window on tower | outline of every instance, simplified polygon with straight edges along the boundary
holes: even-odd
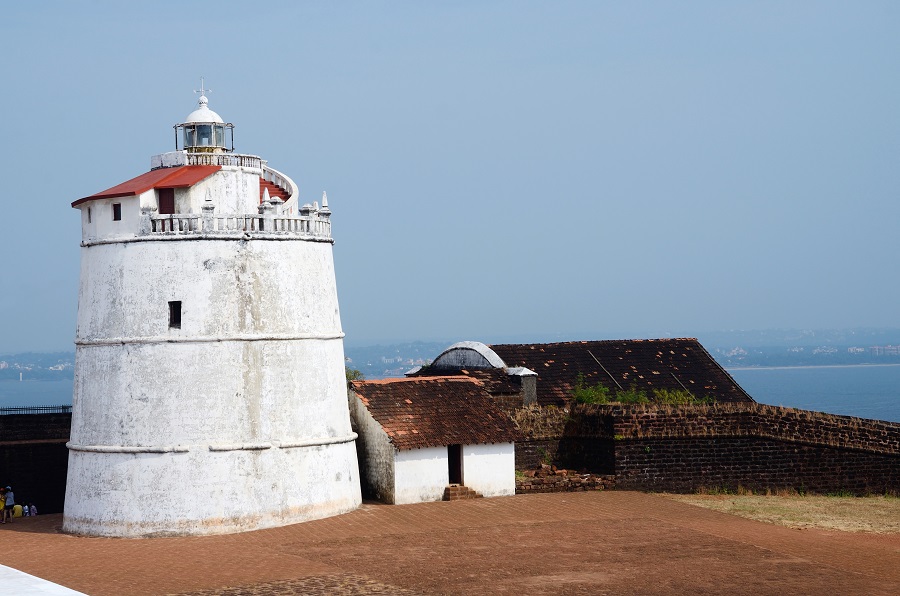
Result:
[[[169,311],[169,328],[179,329],[181,328],[182,308],[182,301],[168,301]]]
[[[194,126],[185,126],[183,130],[184,132],[184,136],[183,143],[185,148],[197,145],[196,144],[194,136],[195,128]]]
[[[120,203],[116,203],[112,205],[113,209],[113,220],[116,221],[120,221],[122,218],[121,208],[121,204]]]
[[[203,146],[207,146],[211,145],[212,127],[209,125],[198,125],[197,127],[198,145]]]

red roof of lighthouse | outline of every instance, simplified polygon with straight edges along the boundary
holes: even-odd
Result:
[[[162,188],[185,188],[193,185],[219,170],[222,166],[201,165],[203,166],[184,166],[169,168],[164,168],[153,170],[93,195],[79,199],[72,203],[73,208],[85,202],[93,200],[138,195],[151,189]]]

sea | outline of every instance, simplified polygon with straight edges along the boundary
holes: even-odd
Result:
[[[732,368],[727,371],[757,402],[900,423],[900,365],[853,365],[840,366]],[[69,380],[39,381],[24,381],[0,380],[0,407],[71,405],[73,381]]]
[[[735,368],[727,370],[737,382],[757,401],[761,403],[895,422],[900,422],[900,365],[849,365],[837,366]]]

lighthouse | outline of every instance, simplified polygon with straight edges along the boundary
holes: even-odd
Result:
[[[289,176],[272,168],[259,156],[234,152],[234,127],[210,109],[203,85],[197,108],[175,127],[175,150],[151,157],[150,171],[71,204],[81,212],[82,237],[73,406],[63,531],[98,536],[196,535],[235,532],[285,525],[347,512],[361,504],[355,445],[348,412],[343,347],[332,252],[331,215],[324,193],[321,202],[300,204],[299,189]]]

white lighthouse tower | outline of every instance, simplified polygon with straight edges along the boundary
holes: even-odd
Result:
[[[176,127],[176,151],[151,157],[151,171],[74,203],[82,218],[81,264],[72,423],[63,530],[71,533],[108,536],[215,534],[283,525],[352,511],[361,503],[355,447],[347,405],[342,337],[333,264],[330,214],[326,201],[299,206],[297,185],[258,156],[234,153],[233,128],[210,109],[202,88],[198,108]]]

